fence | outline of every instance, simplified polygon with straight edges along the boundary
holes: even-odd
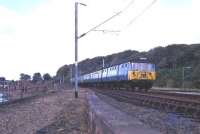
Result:
[[[8,101],[10,102],[13,101],[29,97],[35,96],[46,93],[49,91],[56,90],[56,88],[54,88],[54,86],[52,82],[34,83],[36,84],[29,82],[25,81],[27,82],[13,83],[3,87],[0,87],[0,103],[4,103]]]

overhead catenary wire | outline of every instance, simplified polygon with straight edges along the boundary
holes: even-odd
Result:
[[[94,31],[107,32],[116,32],[116,33],[121,31],[119,30],[92,30]]]
[[[122,13],[126,10],[133,4],[135,0],[132,0],[126,7],[112,16],[102,22],[96,26],[90,29],[86,32],[79,36],[79,38],[81,38],[90,32],[93,31],[102,25],[114,18]]]
[[[92,31],[98,32],[102,32],[103,34],[107,34],[107,33],[111,34],[120,35],[118,34],[122,31],[118,30],[109,30],[101,29],[97,29],[99,30],[94,30]]]
[[[127,26],[129,26],[140,17],[149,9],[155,4],[157,0],[154,0],[149,4],[137,15],[129,22]]]

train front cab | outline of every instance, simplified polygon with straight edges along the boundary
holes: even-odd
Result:
[[[128,72],[128,80],[132,82],[131,83],[132,88],[138,87],[139,88],[146,89],[150,89],[152,87],[153,83],[154,82],[156,78],[155,65],[150,63],[131,63],[131,66],[129,71]]]

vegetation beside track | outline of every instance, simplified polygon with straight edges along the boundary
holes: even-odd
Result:
[[[193,44],[189,45],[183,44],[173,44],[175,45],[171,45],[164,47],[157,47],[150,50],[146,52],[141,52],[133,50],[129,50],[109,55],[105,56],[96,57],[91,59],[87,59],[80,62],[79,63],[79,73],[82,74],[92,72],[98,70],[102,68],[102,59],[104,59],[105,63],[105,67],[129,61],[132,59],[140,57],[148,57],[148,60],[156,64],[157,68],[157,79],[155,83],[154,82],[154,86],[163,87],[174,87],[178,88],[182,87],[183,77],[183,67],[192,67],[189,69],[185,69],[184,71],[185,75],[184,79],[185,87],[188,88],[196,88],[200,89],[200,44]],[[71,68],[73,68],[73,64],[69,65],[65,65],[59,68],[57,72],[56,78],[62,80],[69,81],[69,79],[71,75]]]

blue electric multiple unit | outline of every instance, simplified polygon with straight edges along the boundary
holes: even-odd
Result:
[[[154,79],[155,80],[156,79],[155,64],[150,63],[146,62],[127,62],[125,63],[119,64],[93,72],[79,76],[78,79],[79,85],[82,86],[89,87],[87,86],[106,87],[118,88],[123,87],[129,87],[133,89],[137,87],[137,88],[142,89],[148,89],[152,87]],[[74,79],[71,80],[74,82]]]

